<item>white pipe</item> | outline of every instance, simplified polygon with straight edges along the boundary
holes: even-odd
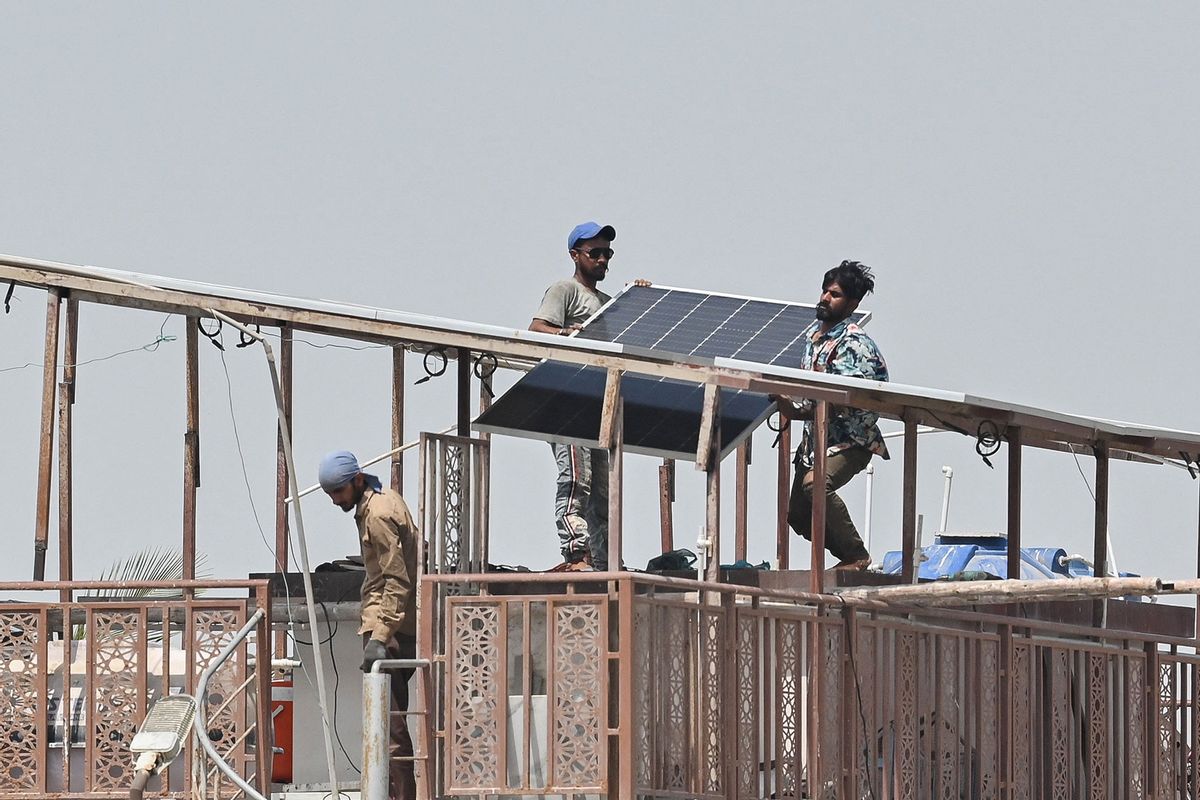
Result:
[[[225,774],[253,800],[267,800],[258,792],[230,767],[220,755],[210,740],[204,716],[205,694],[208,682],[217,669],[223,665],[235,648],[239,646],[265,616],[265,612],[260,607],[242,628],[201,674],[196,690],[196,712],[193,722],[195,739],[213,761],[219,770]],[[268,741],[267,732],[258,730],[258,742]],[[270,784],[266,776],[259,776],[266,786]]]
[[[262,345],[268,365],[275,397],[280,435],[288,471],[289,484],[293,496],[298,495],[299,490],[290,434],[284,407],[282,389],[273,352],[266,338],[221,312],[209,308],[209,313],[216,318],[228,323]],[[318,702],[322,718],[327,765],[330,779],[331,797],[340,798],[340,794],[335,765],[333,745],[333,734],[329,718],[324,675],[324,661],[321,648],[315,645],[313,649],[317,676]],[[302,514],[300,504],[294,502],[293,507],[308,612],[309,624],[316,643],[319,630]]]
[[[417,446],[420,442],[419,439],[404,444],[397,448],[386,452],[360,464],[361,469],[373,465],[393,456],[400,454]],[[308,487],[300,492],[298,496],[302,498],[316,491],[321,488],[319,483]],[[457,429],[457,424],[446,428],[440,431],[438,435],[445,435]],[[284,499],[286,503],[293,503],[296,499],[294,495]]]
[[[944,465],[942,468],[942,472],[945,477],[939,531],[943,533],[947,530],[948,514],[953,476],[953,471],[952,467]]]

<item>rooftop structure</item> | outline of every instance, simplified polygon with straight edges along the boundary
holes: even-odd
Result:
[[[1108,796],[1126,786],[1137,796],[1197,793],[1200,726],[1195,623],[1190,610],[1111,614],[1113,596],[1197,591],[1198,581],[1062,580],[1053,604],[1019,580],[959,593],[958,608],[931,609],[916,601],[918,425],[953,430],[1008,449],[1006,575],[1021,575],[1021,453],[1028,446],[1095,457],[1094,575],[1105,576],[1109,461],[1114,458],[1195,465],[1200,434],[1061,413],[954,392],[833,376],[725,357],[679,356],[641,348],[95,268],[0,255],[0,282],[46,290],[48,304],[37,497],[31,499],[33,580],[0,587],[0,696],[7,698],[0,752],[13,767],[0,773],[0,788],[29,797],[100,797],[123,789],[131,775],[127,746],[157,687],[162,694],[208,686],[198,719],[219,755],[197,751],[160,782],[164,794],[220,797],[245,792],[220,766],[224,762],[263,795],[271,790],[269,662],[294,655],[271,625],[300,609],[278,603],[260,579],[195,580],[196,489],[199,483],[197,352],[202,319],[221,319],[263,346],[280,410],[275,543],[281,571],[288,571],[289,536],[306,563],[299,479],[290,458],[293,332],[312,331],[395,348],[389,482],[401,487],[406,450],[420,453],[419,523],[427,540],[420,594],[419,686],[425,722],[418,737],[421,788],[430,796],[604,795],[617,797]],[[489,435],[471,435],[476,409],[491,402],[474,370],[483,354],[499,368],[528,368],[543,359],[605,370],[598,444],[611,452],[610,564],[622,563],[624,375],[666,378],[704,385],[694,463],[707,474],[705,551],[700,574],[688,577],[622,572],[555,574],[490,572]],[[178,599],[86,599],[118,587],[73,580],[71,452],[78,319],[83,302],[180,313],[187,317],[182,579],[143,587],[178,589]],[[895,576],[831,574],[824,571],[824,502],[814,497],[812,570],[789,570],[786,520],[790,430],[782,429],[778,469],[777,571],[721,570],[719,390],[807,397],[817,403],[818,436],[830,404],[871,409],[904,423],[902,543]],[[455,428],[404,445],[404,350],[441,353],[456,375]],[[89,724],[82,760],[72,763],[70,735],[62,734],[55,754],[45,710],[53,694],[85,697]],[[737,447],[735,555],[746,557],[745,448]],[[58,582],[44,580],[56,507]],[[666,499],[661,517],[663,551],[675,546]],[[176,674],[171,649],[183,649],[194,668]],[[254,326],[279,328],[278,356]],[[319,648],[310,651],[323,697],[325,682]],[[310,629],[319,630],[305,562]],[[816,474],[824,472],[824,447],[818,437]],[[35,593],[58,591],[56,603]]]

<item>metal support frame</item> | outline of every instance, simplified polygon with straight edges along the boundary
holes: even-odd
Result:
[[[289,482],[287,458],[284,446],[284,430],[277,424],[276,463],[275,547],[275,567],[282,576],[287,573],[289,566],[289,524],[287,502],[289,491]],[[279,377],[283,409],[283,417],[290,430],[293,424],[293,334],[291,326],[282,322],[279,327],[280,345],[280,362]],[[275,632],[274,655],[278,658],[286,657],[288,632],[282,629]]]
[[[471,372],[471,351],[464,348],[457,348],[457,435],[464,437],[469,437],[471,432],[471,398],[470,394]]]
[[[406,350],[404,345],[394,345],[392,349],[392,383],[391,430],[392,450],[396,451],[404,444],[405,388],[405,358]],[[400,494],[404,494],[404,461],[402,452],[395,452],[391,459],[390,474],[390,487]]]

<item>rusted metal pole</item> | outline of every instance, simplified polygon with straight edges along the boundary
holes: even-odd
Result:
[[[255,748],[255,757],[258,789],[266,798],[271,796],[274,738],[271,696],[272,687],[271,652],[271,597],[269,585],[265,584],[256,587],[255,594],[256,606],[265,613],[256,631],[255,644],[256,676],[258,701],[255,705],[256,725],[258,729],[257,741],[263,744]]]
[[[198,347],[199,317],[189,316],[186,320],[185,342],[186,346],[185,384],[186,398],[186,426],[184,440],[183,530],[183,579],[190,580],[195,579],[197,490],[200,484],[198,365]]]
[[[281,580],[285,580],[289,565],[289,523],[286,499],[289,494],[289,481],[287,461],[283,439],[283,429],[277,424],[277,459],[275,523],[275,568],[281,575]],[[290,325],[281,322],[279,329],[280,341],[280,381],[284,415],[290,430],[293,418],[293,331]],[[287,649],[287,631],[281,629],[275,633],[274,655],[278,658],[285,658]]]
[[[819,595],[824,589],[826,518],[827,450],[829,405],[826,401],[818,400],[815,405],[815,410],[812,428],[813,434],[813,452],[811,504],[811,550],[810,591]]]
[[[658,470],[659,477],[660,541],[661,552],[665,553],[674,550],[673,519],[673,503],[675,499],[675,463],[673,459],[664,458]]]
[[[623,411],[623,400],[618,394],[612,414],[613,419],[609,451],[608,526],[608,564],[610,570],[619,570],[623,562]]]
[[[738,446],[736,454],[735,509],[735,560],[743,560],[747,559],[748,537],[747,527],[748,503],[747,493],[748,487],[748,471],[750,460],[750,438],[748,437]]]
[[[781,428],[778,445],[777,504],[777,554],[778,570],[788,570],[790,561],[790,531],[787,518],[790,495],[791,475],[791,421],[781,416]]]
[[[1021,428],[1012,426],[1008,432],[1008,458],[1007,557],[1006,578],[1017,579],[1021,576],[1021,488],[1022,454]]]
[[[917,533],[917,504],[916,500],[917,476],[917,425],[915,420],[905,419],[904,428],[902,511],[902,564],[901,583],[907,584],[912,583],[916,573],[915,552]]]
[[[392,354],[392,407],[391,422],[393,451],[399,448],[404,444],[405,380],[405,358],[406,350],[404,344],[393,345]],[[392,489],[401,494],[404,492],[404,472],[403,453],[397,453],[392,457],[390,485]]]
[[[59,545],[59,580],[70,581],[73,577],[72,460],[73,438],[72,434],[73,406],[75,395],[78,331],[78,301],[68,297],[66,304],[66,326],[63,359],[64,366],[63,379],[59,386],[58,408],[59,418],[58,478],[59,488],[58,529]],[[72,592],[68,589],[60,590],[60,601],[70,602]]]
[[[470,383],[471,379],[471,352],[464,348],[459,348],[457,352],[457,376],[458,380],[457,389],[457,435],[466,437],[470,437],[471,413]]]
[[[36,505],[33,578],[40,581],[45,579],[45,561],[48,544],[51,478],[55,413],[57,395],[56,388],[59,330],[59,309],[62,296],[62,290],[53,288],[48,290],[43,373],[42,411],[41,420],[38,477]]]
[[[634,798],[636,793],[634,726],[634,694],[633,690],[635,658],[634,647],[634,609],[635,597],[633,580],[626,578],[619,581],[617,587],[618,631],[620,656],[617,668],[618,683],[617,694],[617,720],[618,724],[617,749],[617,769],[618,783],[613,797]]]
[[[1095,577],[1104,577],[1107,573],[1109,476],[1110,457],[1107,443],[1100,443],[1095,448],[1096,469],[1095,478],[1095,527],[1093,561],[1093,573]],[[1093,627],[1104,627],[1107,599],[1100,598],[1093,603]]]

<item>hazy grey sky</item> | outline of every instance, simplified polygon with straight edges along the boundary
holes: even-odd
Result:
[[[592,217],[619,229],[610,291],[630,279],[813,302],[824,270],[846,257],[868,262],[878,273],[872,328],[897,382],[960,390],[1049,408],[1197,430],[1194,317],[1200,298],[1193,272],[1200,239],[1199,7],[1194,3],[544,4],[5,4],[0,9],[0,252],[355,302],[524,328],[549,282],[571,273],[563,239],[575,223]],[[183,340],[80,368],[76,410],[76,576],[93,578],[114,559],[153,544],[179,546],[182,478]],[[389,352],[296,347],[296,453],[307,484],[323,451],[346,446],[365,458],[389,446]],[[234,439],[224,371],[216,350],[202,343],[202,457],[199,545],[220,577],[268,569],[272,560],[256,529]],[[1172,468],[1114,465],[1111,528],[1119,566],[1146,574],[1193,575],[1196,558],[1197,483]],[[557,562],[550,449],[539,442],[495,440],[493,558],[543,567]],[[0,371],[0,506],[6,508],[0,581],[31,576],[40,370]],[[945,433],[922,440],[920,509],[931,522],[939,512],[942,464],[956,468],[951,528],[994,531],[1004,528],[1004,455],[987,470],[968,439]],[[1037,452],[1027,456],[1025,541],[1090,553],[1091,499],[1071,457]],[[226,358],[250,488],[268,538],[273,539],[274,415],[262,353],[228,347]],[[163,315],[84,306],[79,358],[96,358],[154,341]],[[44,293],[19,288],[11,315],[0,317],[0,370],[42,360]],[[658,547],[653,459],[630,456],[627,469],[629,562],[640,566]],[[772,451],[760,433],[752,478],[751,559],[774,557]],[[315,562],[355,551],[352,522],[318,496],[305,507]],[[900,459],[877,464],[874,556],[898,545]],[[450,379],[410,388],[409,435],[453,422]],[[689,465],[681,471],[678,543],[695,546],[702,481]],[[861,522],[861,481],[844,493]],[[407,495],[415,507],[416,459],[411,460]],[[182,336],[181,319],[170,318],[165,333]]]

